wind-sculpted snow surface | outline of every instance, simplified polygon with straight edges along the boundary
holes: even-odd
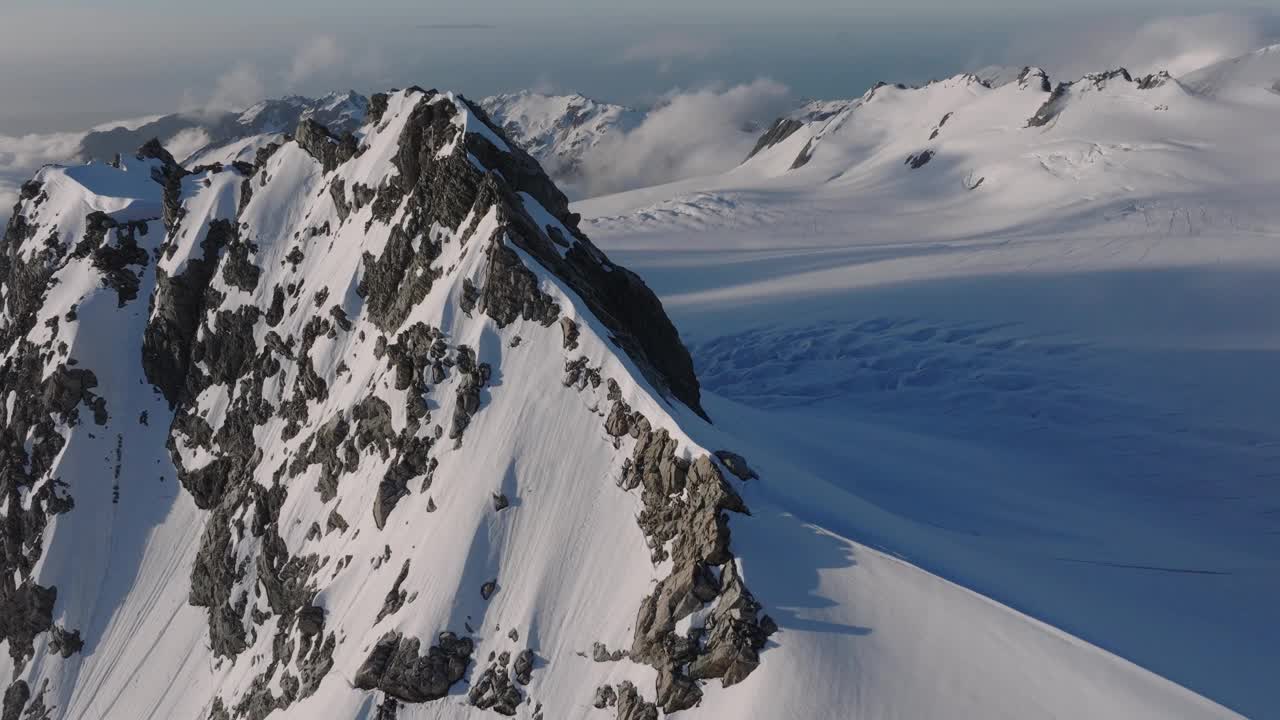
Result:
[[[612,256],[645,274],[695,354],[706,408],[720,430],[744,447],[780,507],[827,532],[857,541],[858,570],[828,569],[810,597],[756,581],[752,590],[771,608],[826,601],[857,604],[858,613],[806,613],[806,619],[846,619],[870,632],[861,642],[837,642],[829,625],[797,630],[776,610],[786,654],[801,632],[857,661],[848,692],[867,717],[1130,717],[1152,712],[1103,692],[1105,707],[1082,708],[1042,687],[1035,707],[942,665],[929,674],[935,693],[894,677],[929,665],[914,653],[954,630],[919,625],[941,588],[862,595],[859,575],[890,583],[894,572],[868,568],[875,547],[1066,631],[1230,708],[1203,710],[1211,715],[1275,716],[1280,700],[1270,669],[1280,663],[1280,532],[1275,468],[1280,461],[1280,388],[1274,379],[1280,275],[1277,165],[1264,160],[1280,152],[1274,48],[1179,77],[1113,69],[1063,83],[1032,67],[1003,83],[965,74],[916,88],[883,83],[857,98],[789,115],[767,130],[751,157],[729,173],[578,202],[586,229]],[[1006,631],[952,608],[936,618],[998,637]],[[1003,654],[968,636],[963,655],[984,664]],[[735,525],[735,541],[747,558],[770,543]],[[959,686],[987,697],[981,710],[956,707]],[[768,501],[746,494],[755,518],[768,515]],[[1040,667],[1038,674],[1064,677],[1059,657]],[[1162,711],[1178,718],[1198,711],[1183,706]],[[1019,678],[1004,688],[1035,685],[1035,678]]]
[[[656,297],[636,275],[613,263],[582,234],[565,198],[538,166],[461,96],[413,89],[372,97],[368,124],[341,136],[308,118],[291,137],[257,151],[254,162],[182,167],[155,142],[114,166],[48,167],[24,188],[5,236],[3,337],[4,583],[0,585],[0,642],[7,643],[5,716],[82,718],[451,717],[485,713],[556,718],[594,715],[642,718],[692,709],[757,673],[777,626],[754,596],[731,541],[729,516],[746,517],[742,456],[703,450],[685,428],[707,428],[691,359]],[[607,687],[617,707],[598,712],[591,701]],[[597,644],[620,649],[598,663]]]

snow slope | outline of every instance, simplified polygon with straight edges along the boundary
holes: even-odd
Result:
[[[1280,640],[1276,467],[1280,400],[1272,377],[1279,337],[1269,309],[1280,301],[1276,165],[1258,160],[1280,151],[1280,95],[1255,92],[1247,103],[1194,91],[1185,80],[1104,73],[1056,87],[1034,69],[997,88],[966,75],[918,88],[881,85],[827,117],[805,122],[725,175],[576,203],[593,239],[649,279],[690,344],[717,428],[751,446],[768,478],[787,476],[788,511],[807,523],[906,560],[1115,654],[1251,717],[1275,717],[1280,703],[1272,678]],[[1123,717],[1132,713],[1097,710],[1063,715]],[[935,716],[927,707],[903,716]]]

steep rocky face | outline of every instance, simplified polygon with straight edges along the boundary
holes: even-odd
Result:
[[[559,655],[535,616],[573,606],[575,617],[597,617],[568,641],[586,649],[602,639],[629,649],[606,658],[658,670],[654,688],[623,684],[613,693],[619,717],[649,717],[695,707],[712,679],[731,687],[756,669],[774,625],[748,590],[732,548],[729,517],[749,513],[734,485],[755,476],[740,454],[701,450],[680,427],[705,415],[690,357],[657,298],[637,275],[611,262],[582,232],[563,192],[478,107],[458,96],[413,88],[371,98],[368,124],[341,135],[308,118],[286,142],[258,151],[254,162],[182,167],[155,142],[112,166],[46,170],[24,189],[6,233],[2,272],[5,351],[0,388],[7,396],[39,387],[33,402],[8,402],[0,429],[0,479],[6,502],[0,626],[16,682],[5,695],[5,713],[73,704],[83,648],[130,642],[97,619],[161,611],[86,591],[72,558],[94,548],[119,516],[155,524],[152,534],[190,538],[189,550],[145,543],[134,554],[165,553],[181,611],[203,618],[198,635],[213,692],[181,704],[213,719],[306,716],[336,703],[363,717],[392,717],[402,708],[464,692],[472,709],[509,715],[528,704],[541,717],[547,677],[574,677],[573,656]],[[594,590],[567,592],[559,557],[582,531],[570,513],[604,513],[632,526],[629,535],[606,522],[592,544],[612,544],[613,576],[573,578]],[[574,706],[587,707],[597,684],[584,683]],[[112,479],[106,501],[100,477],[102,456]],[[88,181],[127,197],[85,192]],[[94,651],[82,661],[91,670],[104,654]],[[138,481],[158,473],[162,491]],[[333,670],[350,667],[349,685]],[[486,546],[510,533],[510,545]]]

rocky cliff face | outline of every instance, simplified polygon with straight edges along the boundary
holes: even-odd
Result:
[[[147,711],[182,717],[409,717],[429,703],[450,703],[450,717],[482,712],[560,718],[612,707],[619,717],[652,717],[696,707],[714,679],[727,688],[755,672],[774,626],[750,591],[731,544],[731,516],[750,512],[735,487],[755,475],[739,455],[704,451],[686,432],[705,418],[690,357],[652,291],[590,243],[554,182],[476,106],[458,96],[415,88],[372,97],[365,125],[342,133],[309,118],[249,162],[183,167],[154,143],[110,166],[47,168],[25,187],[5,234],[2,262],[0,489],[4,496],[0,639],[9,641],[4,716],[135,717]]]

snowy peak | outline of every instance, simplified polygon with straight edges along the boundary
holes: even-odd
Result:
[[[1105,72],[1089,74],[1076,81],[1060,83],[1041,107],[1027,122],[1028,127],[1042,128],[1055,121],[1069,106],[1082,102],[1087,105],[1093,98],[1132,100],[1135,92],[1142,93],[1164,87],[1171,79],[1170,75],[1163,71],[1135,79],[1127,69],[1119,68]],[[1164,93],[1159,96],[1166,99],[1168,94]]]
[[[1178,82],[1190,92],[1204,97],[1248,101],[1269,101],[1280,95],[1280,45],[1273,45],[1236,58],[1217,63],[1179,77]]]
[[[707,429],[692,361],[656,295],[591,243],[554,182],[478,107],[459,95],[412,89],[370,97],[365,125],[340,133],[304,117],[291,138],[261,146],[253,161],[182,167],[156,141],[117,163],[45,169],[23,191],[8,228],[0,280],[4,298],[3,445],[6,537],[21,538],[6,555],[0,602],[27,609],[0,633],[9,642],[7,707],[59,707],[70,717],[100,715],[103,693],[115,698],[107,717],[390,717],[436,701],[453,711],[581,718],[595,701],[629,718],[688,710],[758,673],[774,623],[753,596],[730,542],[729,519],[749,512],[736,486],[756,475],[739,454],[704,449],[691,436]],[[163,672],[157,664],[184,667],[174,684],[134,682]],[[32,403],[11,399],[39,387]],[[114,481],[100,481],[104,456]]]
[[[487,97],[479,104],[507,135],[541,162],[553,177],[573,179],[586,152],[608,137],[633,130],[643,120],[644,112],[622,106],[600,102],[578,94],[560,95],[546,95],[529,91]]]

